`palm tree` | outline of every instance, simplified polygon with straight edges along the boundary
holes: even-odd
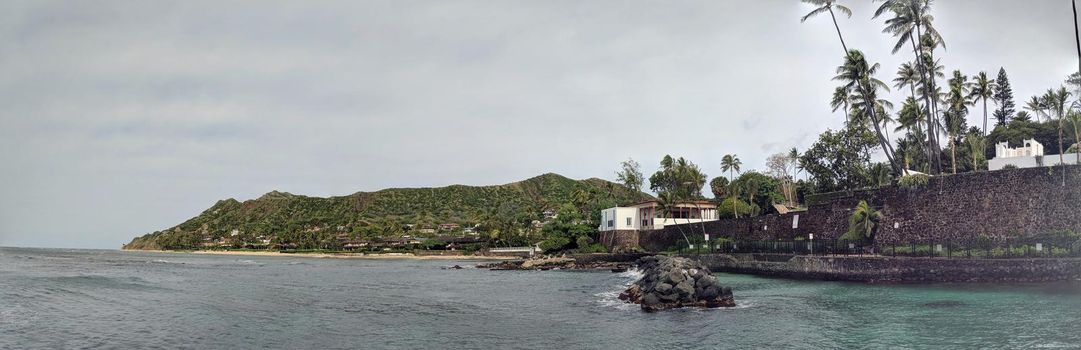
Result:
[[[952,77],[949,81],[950,91],[947,95],[948,108],[945,114],[946,129],[949,135],[948,140],[950,141],[952,173],[957,174],[956,146],[958,142],[959,134],[963,131],[966,117],[968,113],[968,105],[969,101],[967,97],[967,77],[962,74],[959,70],[955,70]]]
[[[1073,147],[1075,148],[1076,162],[1077,164],[1081,164],[1081,112],[1075,111],[1071,111],[1067,117],[1073,126],[1074,131],[1075,135],[1075,144]]]
[[[852,15],[852,11],[848,8],[842,5],[838,4],[833,0],[802,0],[802,2],[813,5],[818,7],[808,13],[800,19],[801,24],[808,19],[824,12],[828,12],[830,15],[837,32],[838,37],[845,52],[848,52],[847,46],[844,41],[842,34],[837,23],[835,14],[833,10],[835,8],[840,12],[844,13],[850,18]]]
[[[932,23],[934,18],[930,14],[930,0],[882,0],[882,4],[875,12],[873,18],[877,18],[888,11],[893,13],[894,17],[887,20],[883,33],[889,33],[898,38],[892,52],[896,54],[907,42],[911,44],[912,50],[924,89],[930,89],[923,93],[924,107],[928,128],[928,138],[927,151],[929,159],[938,159],[933,154],[938,152],[939,148],[934,136],[938,133],[934,128],[937,123],[933,121],[937,114],[932,112],[932,108],[938,104],[932,101],[930,91],[935,91],[933,75],[929,80],[927,69],[925,65],[925,55],[933,62],[933,56],[924,51],[923,31],[925,31],[939,43],[943,43],[941,36]],[[940,170],[936,168],[936,172]]]
[[[747,197],[747,202],[751,209],[751,216],[757,216],[761,208],[757,206],[754,201],[755,197],[759,194],[761,184],[758,177],[748,177],[742,180],[740,185],[741,185],[744,193]],[[755,209],[759,209],[756,211]]]
[[[1031,122],[1032,120],[1028,111],[1018,111],[1011,120],[1011,123],[1015,121]]]
[[[852,13],[850,9],[842,5],[836,4],[835,0],[802,0],[802,2],[816,6],[816,8],[801,18],[801,23],[812,17],[822,13],[828,12],[830,15],[842,47],[846,55],[846,61],[855,61],[851,55],[853,52],[848,49],[845,43],[837,22],[834,8],[850,17]],[[891,145],[883,138],[880,131],[878,137],[883,144],[883,149],[889,161],[896,172],[900,173],[901,169],[894,159]],[[863,92],[856,95],[863,97],[865,105],[873,105],[873,99],[869,99],[867,91],[872,89],[865,86],[863,79],[855,79],[855,81]],[[877,111],[875,108],[869,108],[865,111],[870,114],[870,118],[877,129],[879,124],[878,119],[876,115]]]
[[[838,109],[843,107],[844,112],[846,121],[850,120],[849,111],[849,98],[850,100],[849,90],[843,86],[838,86],[835,90],[830,103],[833,113]]]
[[[733,187],[731,197],[736,192],[734,174],[740,171],[741,162],[737,155],[731,154],[727,154],[722,158],[721,167],[722,172],[730,172],[730,179],[729,184]],[[734,200],[733,205],[733,213],[735,218],[738,218],[738,212]]]
[[[1065,173],[1064,150],[1063,144],[1064,140],[1064,131],[1067,118],[1067,103],[1070,94],[1064,86],[1056,90],[1048,89],[1043,98],[1046,107],[1055,118],[1059,121],[1059,125],[1058,129],[1060,165],[1063,167],[1063,186],[1065,186]]]
[[[895,82],[894,88],[901,89],[907,86],[910,88],[910,96],[916,98],[915,87],[920,82],[919,72],[913,67],[912,63],[906,62],[897,69],[897,77],[892,81]]]
[[[987,122],[988,121],[987,112],[987,100],[992,97],[995,86],[994,80],[989,78],[986,72],[980,71],[973,79],[969,96],[973,101],[982,100],[983,104],[983,130],[985,137],[989,132]]]
[[[899,125],[893,131],[898,132],[905,130],[912,132],[922,133],[921,122],[918,103],[914,97],[908,97],[902,104],[901,108],[898,112],[896,121]]]
[[[878,89],[889,91],[888,85],[874,77],[880,67],[879,63],[869,64],[864,57],[863,53],[858,50],[852,50],[848,54],[843,65],[837,68],[837,75],[832,79],[844,82],[846,87],[853,89],[854,95],[852,107],[854,114],[851,119],[858,121],[855,125],[872,125],[889,163],[897,174],[901,173],[901,168],[895,161],[893,148],[881,127],[884,121],[876,117],[887,108],[892,108],[892,104],[884,99],[878,99]]]
[[[694,204],[695,209],[698,210],[699,215],[700,227],[703,235],[706,234],[702,212],[698,202],[701,198],[701,191],[707,180],[707,175],[701,172],[698,166],[680,157],[676,163],[676,174],[679,179],[680,187],[679,196],[684,200],[689,201]],[[686,219],[690,224],[690,214]]]
[[[678,210],[678,206],[680,201],[673,192],[660,192],[657,197],[657,210],[661,213],[663,218],[669,218],[674,211]],[[691,245],[689,239],[684,232],[681,225],[675,225],[689,246]]]
[[[885,167],[882,163],[873,163],[868,170],[868,176],[871,181],[871,185],[875,187],[879,187],[889,185],[891,180],[889,169]]]
[[[873,240],[875,232],[878,227],[878,223],[882,218],[882,214],[870,207],[866,201],[861,200],[854,209],[849,221],[849,230],[840,238],[843,240]]]
[[[740,160],[737,155],[731,154],[726,154],[722,159],[721,164],[721,168],[722,172],[730,172],[730,182],[734,181],[734,173],[740,172],[740,167],[742,164]]]
[[[1045,105],[1043,99],[1039,96],[1032,96],[1030,100],[1026,102],[1025,108],[1033,112],[1037,117],[1037,121],[1042,121],[1042,116],[1044,115]]]
[[[986,158],[985,154],[986,146],[986,137],[977,133],[970,133],[965,139],[966,146],[967,146],[972,157],[973,167],[973,172],[978,172],[980,169],[979,163]]]

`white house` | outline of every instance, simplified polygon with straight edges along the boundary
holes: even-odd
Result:
[[[1010,165],[1020,168],[1028,168],[1044,166],[1055,166],[1061,164],[1059,155],[1045,156],[1044,149],[1044,145],[1032,139],[1028,139],[1023,142],[1023,147],[1013,148],[1009,147],[1008,142],[1001,142],[995,145],[995,158],[988,160],[988,164],[989,170],[1000,170]],[[1063,162],[1066,164],[1077,164],[1077,155],[1073,153],[1062,155]]]
[[[663,213],[660,209],[657,201],[647,201],[624,207],[613,207],[601,211],[601,220],[598,231],[649,230],[662,229],[665,225],[695,223],[718,220],[718,214],[714,203],[707,201],[700,201],[677,204],[669,213]]]

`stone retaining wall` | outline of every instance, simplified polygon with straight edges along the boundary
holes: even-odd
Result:
[[[918,188],[891,186],[875,189],[829,193],[810,197],[808,210],[800,213],[762,215],[757,217],[712,221],[705,224],[705,231],[711,238],[722,237],[739,240],[788,240],[813,233],[816,239],[835,240],[846,231],[851,211],[860,200],[865,200],[883,214],[877,241],[884,244],[931,240],[959,240],[975,238],[995,238],[1022,237],[1066,230],[1081,232],[1081,166],[1067,166],[1063,177],[1063,167],[1017,169],[931,177],[928,184]],[[610,240],[610,248],[625,244],[635,244],[649,251],[660,251],[680,243],[684,234],[702,237],[702,225],[696,224],[668,225],[662,230],[636,232],[636,236]],[[798,215],[798,225],[793,224]]]
[[[873,283],[928,283],[951,282],[1043,282],[1081,279],[1081,259],[1072,258],[1018,259],[957,259],[935,258],[790,256],[786,262],[781,256],[764,257],[759,254],[692,254],[683,256],[699,260],[715,272],[742,273],[778,277],[804,279],[849,281]]]

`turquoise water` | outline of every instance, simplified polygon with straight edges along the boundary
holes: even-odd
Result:
[[[82,250],[55,250],[0,248],[0,349],[79,348],[245,349],[250,348],[365,348],[388,349],[443,348],[467,349],[498,348],[513,349],[554,348],[580,349],[645,348],[1077,348],[1081,346],[1081,283],[1000,286],[982,285],[882,286],[832,282],[795,281],[723,274],[717,276],[734,289],[739,308],[720,310],[686,310],[648,314],[615,299],[619,291],[636,277],[635,273],[613,274],[609,272],[446,270],[442,267],[473,262],[421,261],[381,261],[277,257],[222,256]]]

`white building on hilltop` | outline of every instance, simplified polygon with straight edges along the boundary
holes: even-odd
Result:
[[[1055,166],[1060,164],[1060,158],[1058,155],[1050,156],[1045,156],[1044,149],[1044,145],[1032,139],[1028,139],[1023,141],[1023,146],[1018,148],[1013,148],[1009,147],[1008,142],[1001,142],[995,145],[995,158],[988,160],[988,164],[989,170],[1000,170],[1010,165],[1019,168],[1028,168],[1044,166]],[[1064,154],[1062,158],[1065,164],[1076,164],[1077,155],[1072,153],[1070,154]]]
[[[613,207],[601,211],[601,220],[598,230],[603,232],[608,231],[652,230],[662,229],[666,225],[693,223],[718,220],[716,205],[708,201],[698,201],[678,204],[667,214],[661,212],[657,201],[647,201],[624,207]]]

